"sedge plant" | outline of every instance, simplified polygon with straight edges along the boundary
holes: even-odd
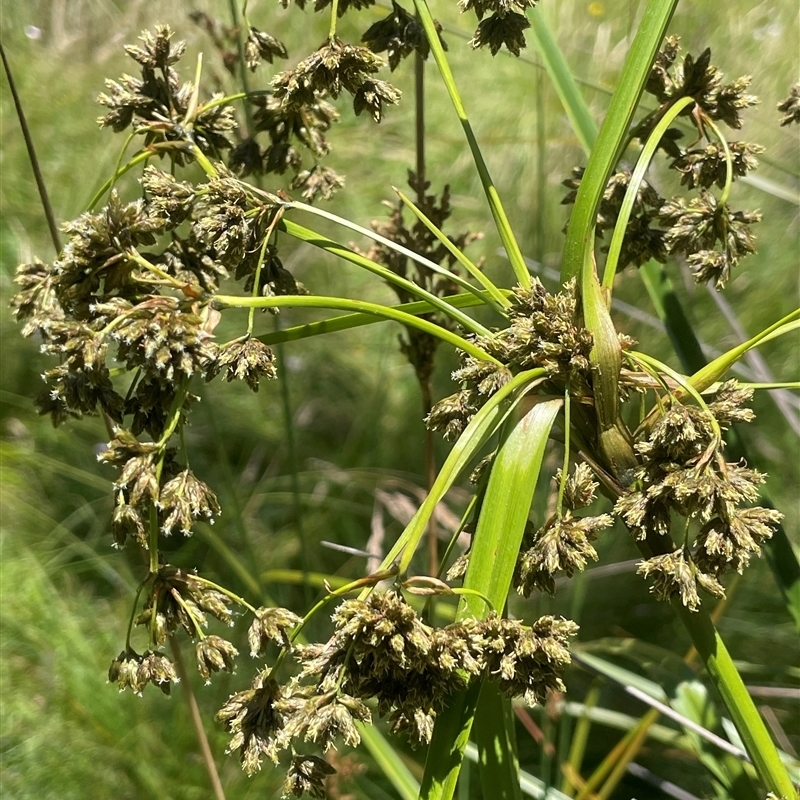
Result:
[[[283,797],[324,797],[333,766],[323,756],[338,743],[367,745],[375,758],[392,761],[391,750],[367,728],[376,716],[427,754],[421,782],[393,767],[400,796],[450,800],[473,737],[486,797],[521,797],[511,701],[534,705],[563,690],[575,622],[547,614],[527,625],[507,613],[510,595],[554,594],[559,577],[572,577],[598,557],[593,543],[619,519],[641,551],[640,573],[656,598],[672,604],[726,707],[764,793],[789,800],[797,796],[792,780],[709,614],[709,603],[725,596],[724,575],[742,571],[776,532],[782,515],[758,502],[762,473],[725,455],[725,435],[732,424],[753,421],[748,402],[757,386],[728,379],[729,370],[748,350],[800,327],[800,309],[700,369],[680,373],[618,332],[610,307],[618,272],[686,260],[696,281],[723,289],[755,251],[756,212],[731,208],[734,181],[755,167],[760,147],[728,138],[754,100],[746,77],[726,83],[708,51],[679,59],[679,38],[667,35],[676,0],[649,0],[597,138],[579,108],[571,116],[590,151],[587,164],[566,181],[572,210],[566,231],[559,292],[550,292],[530,273],[451,71],[443,33],[425,0],[399,5],[364,32],[362,43],[345,42],[337,33],[339,17],[370,3],[319,0],[324,42],[288,69],[278,69],[288,50],[277,38],[251,24],[247,2],[241,10],[242,31],[196,15],[244,83],[240,92],[208,94],[203,90],[204,62],[198,57],[193,81],[182,81],[176,67],[186,48],[161,24],[126,49],[140,74],[107,81],[100,124],[125,137],[117,167],[82,214],[62,228],[67,241],[50,264],[36,258],[18,269],[14,314],[58,363],[47,370],[37,407],[57,425],[89,414],[103,417],[110,438],[98,459],[115,471],[110,541],[143,553],[141,577],[107,677],[122,690],[170,692],[179,678],[176,638],[189,638],[203,680],[242,664],[238,649],[214,627],[248,615],[247,646],[259,665],[215,715],[231,736],[228,749],[251,775],[269,761],[285,769]],[[259,604],[170,559],[169,537],[185,537],[221,513],[212,475],[195,475],[183,432],[208,380],[244,381],[253,391],[279,377],[273,346],[380,321],[404,325],[402,345],[422,388],[426,428],[454,443],[439,470],[429,467],[428,494],[375,571],[326,591],[309,609]],[[391,70],[412,59],[419,93],[434,64],[464,132],[492,219],[514,273],[514,286],[503,286],[463,251],[474,234],[448,235],[449,195],[429,193],[418,108],[417,161],[409,177],[410,193],[397,188],[390,223],[369,228],[318,207],[343,188],[343,178],[325,164],[340,95],[377,124],[402,98],[395,86],[380,78],[385,52]],[[334,255],[388,282],[401,301],[394,306],[360,297],[323,296],[296,280],[280,255],[289,239]],[[470,46],[519,55],[530,27],[550,66],[559,58],[531,1],[462,1],[479,19]],[[456,482],[469,475],[474,495],[443,556],[437,546],[436,508]],[[434,403],[429,390],[434,354],[443,345],[457,352],[456,391]],[[265,331],[261,312],[292,308],[346,312],[306,325]],[[652,160],[666,157],[688,194],[667,199],[645,177]],[[375,242],[365,253],[317,230],[321,218]],[[534,491],[549,478],[555,483],[555,505],[544,518],[532,515]],[[458,601],[451,622],[437,626],[430,604],[444,597]],[[329,639],[308,642],[309,622],[331,613]],[[275,74],[257,89],[243,75],[266,62]],[[798,121],[796,88],[781,108],[784,125]],[[556,442],[561,467],[543,476],[546,449]],[[237,336],[222,342],[223,318],[242,322]],[[658,103],[652,112],[637,112],[645,91]],[[607,506],[602,513],[586,512],[599,493]],[[466,533],[470,547],[453,559],[455,544]]]

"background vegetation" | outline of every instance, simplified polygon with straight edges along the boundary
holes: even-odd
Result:
[[[0,226],[2,528],[0,657],[2,790],[4,797],[79,798],[124,798],[208,798],[208,782],[182,697],[120,695],[104,682],[108,663],[121,647],[131,595],[142,567],[110,548],[108,474],[95,462],[96,447],[108,437],[97,419],[54,430],[32,410],[42,365],[34,342],[22,340],[7,308],[15,265],[36,255],[51,259],[49,241],[6,83],[2,83]],[[194,467],[200,476],[214,469],[224,515],[185,544],[195,563],[203,559],[233,589],[252,598],[294,607],[319,591],[298,585],[299,571],[352,577],[364,570],[361,558],[324,547],[325,540],[364,549],[367,540],[391,542],[405,523],[423,488],[421,403],[413,374],[397,347],[397,329],[381,325],[284,346],[282,372],[294,422],[294,443],[287,440],[279,382],[267,383],[256,396],[240,385],[209,386],[190,432]],[[796,131],[779,127],[776,106],[797,78],[798,26],[794,4],[733,2],[680,5],[671,27],[689,53],[711,45],[716,63],[732,78],[750,72],[763,105],[748,117],[742,138],[768,146],[755,180],[733,188],[737,206],[762,209],[757,255],[746,260],[723,297],[736,311],[738,330],[718,311],[718,298],[673,272],[700,337],[711,349],[724,350],[797,306],[800,163]],[[18,82],[58,220],[75,218],[114,166],[120,142],[94,125],[103,78],[129,69],[121,47],[157,21],[169,22],[192,51],[205,50],[207,73],[228,80],[206,35],[187,16],[198,9],[229,19],[225,2],[132,2],[43,0],[4,5],[1,34]],[[466,42],[473,29],[452,4],[435,4],[477,135],[525,253],[546,284],[554,287],[566,219],[561,182],[584,157],[532,47],[518,60],[471,51]],[[633,564],[638,555],[628,536],[616,529],[600,539],[602,566],[549,598],[518,603],[516,614],[564,613],[581,623],[577,652],[601,653],[669,689],[689,674],[681,661],[689,642],[669,607],[653,601]],[[761,560],[732,589],[719,626],[781,747],[791,755],[800,750],[800,649],[797,634],[766,563]],[[379,128],[346,114],[333,133],[330,165],[347,176],[347,189],[332,202],[337,213],[364,224],[385,214],[381,204],[414,164],[412,78],[408,64],[392,79],[407,95],[399,108],[390,108]],[[599,121],[630,43],[641,2],[543,1],[541,7]],[[467,149],[443,89],[433,80],[427,93],[429,172],[435,190],[452,185],[455,230],[487,230],[470,252],[484,257],[492,276],[512,274],[500,255]],[[798,397],[757,396],[758,434],[743,429],[796,547],[799,518]],[[646,708],[613,682],[602,682],[578,662],[568,673],[568,704],[580,704],[592,690],[599,711],[586,743],[585,776]],[[267,769],[248,781],[234,758],[223,756],[226,737],[211,717],[234,685],[226,675],[207,687],[192,677],[228,798],[277,797],[281,778]],[[536,736],[519,728],[520,761],[545,780],[562,783],[555,764],[566,759],[575,708],[555,703],[532,713]],[[680,742],[681,726],[662,721],[657,734],[667,742],[647,741],[636,761],[699,797],[712,794],[708,772]],[[391,299],[391,290],[325,255],[295,246],[291,269],[316,293]],[[324,38],[328,20],[261,2],[251,10],[251,21],[282,39],[297,58]],[[344,750],[334,753],[341,777],[331,797],[393,798],[393,790],[369,756]],[[626,274],[615,295],[640,310],[617,309],[629,333],[677,367],[636,276]],[[777,381],[797,376],[797,338],[785,337],[763,348],[762,354]],[[663,798],[663,791],[629,775],[614,797]],[[442,352],[435,377],[435,397],[450,393],[451,354]],[[358,30],[386,13],[377,6],[359,13]],[[351,42],[359,33],[350,14],[339,31]],[[299,510],[292,495],[292,449],[299,479]],[[313,317],[293,311],[281,314],[282,326]],[[453,491],[447,505],[458,515],[465,496]],[[479,797],[479,787],[464,782],[462,798]],[[407,753],[407,765],[419,776],[419,754]],[[270,72],[262,66],[254,80],[267,82]]]

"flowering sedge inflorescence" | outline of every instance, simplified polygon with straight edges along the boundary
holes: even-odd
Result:
[[[616,501],[613,511],[640,541],[654,533],[663,551],[644,560],[638,571],[646,577],[654,576],[653,593],[664,601],[676,596],[691,611],[700,608],[699,588],[718,598],[725,595],[719,578],[731,569],[740,573],[774,531],[782,515],[773,509],[752,507],[765,476],[743,464],[726,462],[722,434],[733,422],[750,422],[755,416],[746,405],[753,393],[730,380],[720,386],[712,402],[695,405],[683,403],[671,394],[658,398],[652,413],[632,437],[638,466],[627,477],[626,485],[607,486],[607,494]],[[589,361],[593,337],[579,321],[574,280],[553,296],[535,278],[531,290],[516,289],[509,315],[509,326],[490,337],[475,337],[500,365],[461,353],[462,367],[452,374],[462,389],[436,404],[427,418],[428,426],[454,438],[461,434],[480,407],[515,375],[524,370],[541,369],[543,390],[556,394],[566,391],[583,405],[566,424],[571,424],[584,436],[597,426],[589,410],[595,376]],[[529,522],[524,535],[513,581],[518,592],[526,597],[536,590],[554,594],[557,576],[570,577],[598,557],[592,543],[613,521],[612,514],[580,516],[573,512],[593,504],[598,486],[587,463],[579,463],[570,475],[558,473],[559,499],[557,511],[539,528]],[[465,577],[469,553],[458,558],[446,575],[450,581]],[[670,535],[681,517],[684,522],[683,541],[675,543]],[[622,369],[621,383],[633,381],[634,369]],[[491,457],[480,465],[475,480],[480,480]],[[623,351],[634,344],[621,337]]]
[[[222,511],[214,490],[191,469],[179,434],[190,419],[200,379],[242,380],[257,392],[261,381],[276,378],[275,356],[251,331],[221,344],[214,336],[221,316],[213,301],[223,281],[238,281],[244,293],[258,297],[305,293],[305,288],[284,268],[273,240],[283,201],[241,179],[249,173],[295,174],[289,184],[310,199],[329,196],[342,180],[318,163],[304,168],[300,147],[321,158],[330,150],[325,134],[339,115],[326,98],[351,93],[356,113],[367,109],[376,120],[400,94],[373,76],[382,62],[372,51],[332,38],[292,70],[275,76],[267,93],[253,98],[253,137],[266,134],[270,142],[263,148],[252,138],[236,143],[239,131],[232,109],[219,94],[204,102],[196,85],[181,82],[174,67],[186,50],[163,25],[126,50],[139,66],[141,75],[108,82],[100,101],[108,110],[99,123],[116,131],[131,129],[150,154],[170,160],[171,172],[148,163],[140,176],[141,197],[129,202],[112,186],[105,208],[86,212],[65,226],[69,241],[52,265],[36,260],[19,268],[13,308],[26,336],[39,336],[44,352],[61,360],[44,374],[45,387],[36,404],[56,424],[87,415],[101,415],[109,426],[110,440],[98,459],[117,471],[110,529],[114,545],[141,548],[151,565],[137,593],[125,645],[108,670],[109,681],[140,695],[149,683],[168,695],[179,674],[162,648],[181,631],[193,641],[198,671],[207,683],[217,671],[233,672],[240,654],[232,642],[209,629],[215,625],[233,626],[237,604],[253,613],[246,640],[252,657],[263,658],[270,643],[280,649],[276,664],[260,668],[248,690],[232,695],[219,714],[248,773],[258,768],[264,756],[275,761],[288,754],[285,796],[324,796],[323,782],[333,769],[317,755],[296,752],[302,741],[325,751],[339,741],[355,746],[361,739],[356,725],[370,722],[374,710],[417,744],[429,741],[436,716],[452,692],[482,678],[497,680],[505,693],[539,703],[549,689],[560,689],[574,623],[546,616],[530,626],[495,616],[436,629],[425,623],[396,587],[387,592],[341,603],[333,616],[334,632],[328,643],[299,646],[293,643],[305,620],[284,608],[256,608],[200,574],[163,562],[162,537],[191,535],[198,522],[213,522]],[[421,224],[407,229],[397,208],[387,233],[440,262],[453,260]],[[252,26],[245,49],[248,66],[286,56],[284,45]],[[420,38],[413,47],[388,35],[386,25],[367,38],[395,61],[413,52],[428,53]],[[450,215],[447,188],[440,201],[426,194],[422,208],[439,225]],[[206,180],[184,181],[176,171],[194,162],[204,167]],[[437,277],[418,275],[438,295],[454,291]],[[285,679],[277,669],[284,663],[296,667]],[[132,640],[141,633],[148,645],[137,650]],[[473,237],[464,235],[453,240],[461,248]],[[392,253],[371,254],[388,262]]]
[[[370,701],[379,714],[388,716],[392,730],[405,733],[413,745],[429,742],[436,716],[441,711],[449,696],[480,676],[498,681],[501,691],[511,697],[522,696],[528,703],[541,702],[549,689],[563,689],[561,674],[569,662],[568,641],[578,627],[568,620],[544,616],[530,627],[492,614],[484,620],[470,619],[441,628],[429,627],[396,589],[342,602],[333,614],[334,632],[328,642],[295,647],[290,653],[299,668],[297,675],[281,686],[267,668],[257,674],[250,689],[233,695],[217,715],[233,735],[228,749],[238,752],[248,774],[260,768],[263,756],[277,763],[282,753],[301,740],[318,745],[324,753],[339,739],[354,747],[361,739],[356,723],[371,723]],[[269,613],[289,617],[290,612],[273,608]]]
[[[296,752],[303,742],[324,752],[340,741],[355,747],[374,710],[417,745],[430,741],[435,721],[450,696],[476,680],[495,680],[505,695],[541,703],[549,690],[561,690],[575,623],[546,615],[529,626],[493,613],[440,628],[430,627],[402,595],[403,575],[390,590],[343,601],[332,615],[334,631],[326,643],[296,644],[305,619],[284,608],[256,608],[201,575],[162,562],[160,538],[191,533],[198,521],[213,521],[221,512],[215,492],[190,469],[185,452],[173,446],[197,399],[189,390],[194,378],[242,380],[256,392],[262,380],[276,378],[275,356],[251,331],[221,344],[214,339],[221,312],[213,304],[222,280],[238,281],[251,297],[303,294],[306,288],[284,267],[273,239],[284,206],[281,198],[242,181],[249,174],[291,175],[288,185],[309,200],[329,198],[344,181],[317,161],[330,150],[326,135],[339,114],[328,100],[349,93],[356,114],[366,111],[377,121],[401,93],[376,77],[386,51],[392,70],[414,52],[425,59],[430,49],[416,19],[395,2],[391,13],[363,35],[368,47],[350,45],[332,34],[316,51],[273,79],[267,92],[251,97],[251,134],[240,141],[234,113],[221,94],[201,103],[198,86],[181,82],[174,66],[185,51],[164,25],[143,35],[141,46],[126,48],[142,75],[108,82],[101,125],[140,136],[148,153],[168,158],[174,170],[198,162],[207,178],[194,184],[149,164],[141,176],[142,198],[126,203],[113,187],[103,210],[87,212],[64,228],[71,238],[52,265],[36,260],[19,268],[15,314],[60,364],[44,373],[46,388],[36,403],[57,425],[72,417],[101,413],[112,432],[99,460],[117,469],[111,530],[115,546],[136,545],[149,555],[150,569],[137,594],[125,647],[109,668],[109,681],[140,694],[148,683],[168,693],[178,674],[160,647],[181,630],[194,641],[198,671],[207,682],[215,672],[233,670],[239,653],[231,641],[208,631],[210,622],[233,625],[235,603],[254,616],[246,637],[252,657],[262,658],[271,644],[281,651],[273,665],[260,667],[249,688],[231,696],[218,714],[247,773],[255,773],[264,759],[289,761],[283,796],[323,797],[332,767],[317,755]],[[729,382],[708,405],[686,403],[667,391],[634,435],[637,467],[618,491],[614,511],[638,537],[660,535],[665,550],[643,561],[639,572],[654,577],[653,593],[697,610],[701,589],[721,597],[723,573],[743,568],[771,534],[781,515],[752,505],[763,476],[741,464],[725,462],[721,432],[734,421],[749,421],[748,394]],[[536,279],[529,289],[516,287],[507,309],[508,327],[472,339],[493,361],[463,353],[454,377],[461,388],[431,408],[426,425],[452,439],[461,434],[479,409],[517,374],[536,370],[542,392],[576,398],[573,418],[565,417],[591,447],[595,425],[593,335],[585,328],[575,280],[552,295]],[[672,130],[662,145],[687,188],[701,190],[697,199],[666,201],[646,182],[639,189],[620,265],[685,252],[697,279],[724,285],[734,264],[755,247],[749,227],[758,215],[727,209],[728,182],[755,167],[759,146],[719,140],[681,150]],[[520,595],[554,591],[558,576],[571,576],[598,557],[592,543],[612,522],[612,514],[577,515],[594,501],[598,485],[587,463],[558,473],[559,506],[542,525],[528,524],[513,581]],[[647,85],[662,106],[634,130],[643,141],[673,102],[691,96],[701,134],[716,120],[738,129],[740,111],[756,102],[745,92],[749,78],[724,85],[707,52],[671,74],[678,41],[670,39]],[[529,2],[469,2],[481,21],[472,45],[520,52]],[[453,256],[422,223],[407,227],[398,204],[379,234],[455,270]],[[368,256],[440,296],[456,290],[446,276],[410,268],[406,257],[380,244]],[[270,35],[250,25],[244,51],[247,68],[287,57],[286,47]],[[631,175],[623,170],[611,179],[599,209],[597,232],[614,228]],[[422,384],[429,379],[436,341],[412,328],[402,345]],[[438,229],[450,215],[448,187],[438,202],[421,176],[409,175],[423,211]],[[686,521],[683,542],[676,544],[669,534],[678,516]],[[148,646],[140,655],[130,641],[136,627],[146,634]],[[447,574],[451,581],[464,575],[466,555]],[[780,106],[789,121],[797,117],[793,98]],[[338,14],[371,4],[341,0]],[[450,240],[462,250],[474,236],[463,234]],[[623,383],[633,375],[632,360],[620,376]],[[221,41],[209,17],[197,17]],[[294,666],[288,678],[280,676],[281,665]],[[724,200],[711,195],[713,185],[723,189]],[[303,149],[313,156],[313,166],[303,163]],[[576,191],[581,175],[577,172],[568,185]],[[431,314],[441,328],[453,325]]]

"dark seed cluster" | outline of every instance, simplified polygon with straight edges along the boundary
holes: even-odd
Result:
[[[574,516],[572,512],[587,506],[593,502],[598,485],[592,478],[592,472],[586,464],[579,464],[565,482],[564,499],[565,513],[554,516],[538,529],[529,524],[525,532],[514,578],[514,585],[521,595],[529,597],[535,590],[555,594],[555,579],[560,573],[570,577],[576,572],[583,571],[588,561],[598,561],[598,555],[591,543],[596,539],[599,532],[613,524],[613,518],[609,513],[593,516]],[[557,483],[561,482],[560,471],[555,478]]]
[[[639,187],[626,229],[617,267],[621,269],[630,264],[640,266],[651,259],[665,263],[670,254],[685,255],[696,282],[723,288],[730,278],[732,270],[744,256],[755,252],[755,242],[750,226],[761,219],[759,212],[732,211],[727,204],[729,182],[744,176],[759,166],[756,156],[765,150],[759,145],[744,141],[723,142],[711,129],[715,120],[735,129],[741,128],[740,112],[756,104],[758,99],[746,93],[751,79],[743,77],[729,84],[722,84],[722,73],[710,63],[710,49],[696,59],[687,54],[680,67],[674,66],[679,50],[678,37],[670,37],[657,57],[646,86],[647,90],[659,100],[659,108],[641,120],[634,128],[633,135],[644,142],[672,105],[682,98],[691,97],[695,102],[681,112],[697,128],[698,140],[684,149],[679,145],[684,133],[677,127],[668,128],[657,145],[671,160],[669,167],[680,174],[682,186],[700,191],[697,196],[688,198],[676,197],[668,201],[645,180]],[[621,170],[610,178],[598,211],[596,231],[599,236],[615,228],[630,179],[629,171]],[[583,169],[575,169],[571,178],[563,182],[571,190],[562,202],[574,203],[583,174]],[[718,200],[709,190],[715,186],[724,191]]]
[[[340,739],[353,747],[361,741],[356,723],[369,723],[373,717],[366,703],[374,701],[379,714],[388,716],[392,730],[404,732],[414,744],[429,742],[436,717],[450,695],[481,675],[498,682],[502,691],[511,697],[521,696],[530,704],[543,701],[548,691],[563,689],[561,674],[570,661],[567,641],[577,630],[576,624],[560,618],[542,617],[532,627],[492,614],[484,620],[468,619],[441,629],[427,626],[396,590],[382,594],[373,593],[365,600],[345,600],[333,614],[335,632],[328,642],[297,647],[292,653],[301,668],[298,676],[281,686],[264,670],[257,675],[250,690],[233,695],[218,715],[233,735],[229,749],[240,753],[245,770],[251,773],[258,769],[264,756],[277,763],[282,752],[301,740],[316,745],[324,752]],[[325,772],[313,758],[294,756],[284,789],[312,781],[307,775],[309,770],[322,778]],[[282,637],[288,617],[279,609],[273,616],[276,638]]]
[[[638,538],[643,539],[649,531],[668,538],[674,516],[685,518],[687,527],[686,542],[672,551],[647,560],[639,567],[642,574],[656,576],[652,590],[662,600],[677,594],[688,608],[696,610],[700,603],[697,587],[719,597],[725,594],[719,578],[730,570],[741,571],[771,535],[782,516],[775,510],[759,507],[747,507],[758,499],[758,486],[765,480],[762,474],[742,464],[725,462],[720,432],[734,422],[752,420],[752,412],[744,406],[753,392],[737,388],[736,381],[727,381],[707,408],[673,402],[641,436],[635,447],[641,461],[633,488],[616,502],[615,511]],[[694,530],[693,545],[689,544],[690,528]]]
[[[172,32],[168,26],[158,25],[153,33],[146,31],[141,36],[141,46],[126,46],[126,52],[140,66],[141,78],[136,78],[126,74],[116,81],[106,80],[107,93],[99,94],[98,102],[111,110],[98,120],[101,125],[119,132],[131,127],[144,138],[145,147],[156,146],[177,164],[182,165],[193,159],[192,148],[187,145],[187,126],[191,125],[192,140],[206,155],[216,157],[232,146],[229,136],[236,124],[232,108],[224,104],[212,103],[197,105],[193,115],[190,111],[195,89],[191,82],[182,83],[177,71],[172,67],[185,53],[185,42],[172,43]],[[210,98],[215,102],[221,96]]]
[[[487,400],[518,372],[538,368],[544,369],[549,376],[585,384],[590,374],[589,354],[592,347],[592,335],[578,321],[574,280],[565,285],[562,292],[551,295],[535,277],[531,290],[516,288],[509,312],[510,326],[489,337],[474,336],[475,342],[500,361],[501,366],[466,354],[461,355],[462,367],[453,373],[453,379],[463,386],[458,392],[437,402],[426,420],[430,429],[443,431],[446,438],[456,438]]]
[[[310,56],[300,62],[294,69],[277,75],[272,82],[274,95],[284,109],[293,109],[314,104],[319,96],[329,95],[336,98],[344,91],[353,97],[354,110],[357,115],[366,109],[378,123],[383,115],[384,104],[394,105],[400,101],[401,93],[388,83],[373,78],[383,64],[382,60],[367,48],[346,44],[337,38],[328,41]]]
[[[426,60],[430,49],[424,30],[417,18],[394,0],[392,0],[392,10],[389,15],[370,26],[362,37],[362,41],[375,53],[386,52],[391,72],[395,70],[404,59],[415,52]],[[447,48],[440,35],[440,41],[445,51]],[[438,32],[442,27],[436,22]]]
[[[780,122],[781,126],[785,126],[793,123],[800,124],[800,82],[792,87],[788,97],[778,105],[778,109],[783,115]]]
[[[664,205],[659,212],[660,221],[669,227],[665,235],[665,243],[669,253],[685,253],[695,278],[698,283],[711,283],[720,289],[729,281],[731,269],[745,256],[755,252],[755,240],[749,226],[761,220],[759,212],[732,212],[726,204],[721,204],[710,192],[702,191],[700,196],[687,201],[682,198],[676,198]]]
[[[664,239],[666,233],[658,227],[658,214],[665,201],[649,182],[643,180],[638,190],[627,226],[617,269],[622,269],[630,264],[638,267],[652,259],[664,263],[668,257]],[[607,231],[614,231],[631,177],[630,171],[623,170],[612,175],[603,194],[597,215],[596,234],[602,238]],[[572,178],[563,181],[563,185],[571,191],[562,199],[562,204],[574,204],[584,172],[584,168],[574,168]]]
[[[472,47],[476,49],[488,46],[492,55],[495,55],[504,47],[515,56],[519,56],[521,51],[526,45],[524,31],[531,26],[525,14],[526,8],[535,8],[537,0],[460,0],[459,5],[463,13],[472,9],[480,21],[471,41]]]
[[[757,104],[759,99],[747,93],[752,78],[743,76],[729,83],[723,83],[723,73],[711,63],[711,49],[706,49],[696,58],[689,54],[685,55],[681,64],[676,66],[676,60],[680,51],[679,37],[670,36],[657,56],[645,88],[661,103],[661,108],[643,120],[636,132],[642,138],[646,138],[662,114],[664,109],[683,97],[692,97],[708,119],[723,122],[734,130],[742,127],[741,112]],[[683,114],[689,116],[692,112],[691,104]]]

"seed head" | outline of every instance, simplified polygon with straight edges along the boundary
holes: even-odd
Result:
[[[788,97],[777,106],[778,110],[784,113],[780,123],[782,127],[793,123],[800,123],[800,82],[792,87]]]
[[[283,716],[276,710],[275,705],[281,694],[279,684],[269,677],[267,669],[256,676],[250,689],[231,695],[217,714],[217,720],[223,723],[232,735],[226,752],[238,751],[245,771],[250,776],[261,768],[262,757],[266,756],[277,765],[281,748],[279,737],[283,723]]]
[[[141,655],[129,649],[121,652],[111,665],[108,674],[109,682],[118,684],[120,691],[130,688],[135,694],[141,695],[148,682],[154,684],[165,694],[170,694],[172,684],[180,681],[170,660],[163,654],[151,651],[147,651]]]
[[[323,759],[313,755],[295,755],[291,760],[282,789],[282,798],[300,797],[306,794],[319,800],[324,800],[327,796],[325,788],[326,778],[336,773],[335,769]]]
[[[230,672],[234,670],[235,662],[238,652],[230,642],[216,635],[209,635],[199,641],[196,645],[196,654],[198,670],[205,681],[209,685],[211,673],[225,670]]]
[[[272,641],[282,647],[290,647],[290,642],[287,633],[301,622],[301,618],[286,608],[279,608],[261,607],[255,611],[255,618],[248,631],[247,637],[251,656],[256,657],[262,654],[266,649],[268,642]]]
[[[249,69],[253,72],[259,66],[262,60],[272,64],[274,58],[286,59],[288,55],[286,48],[279,40],[269,34],[251,26],[244,48],[245,61]]]

